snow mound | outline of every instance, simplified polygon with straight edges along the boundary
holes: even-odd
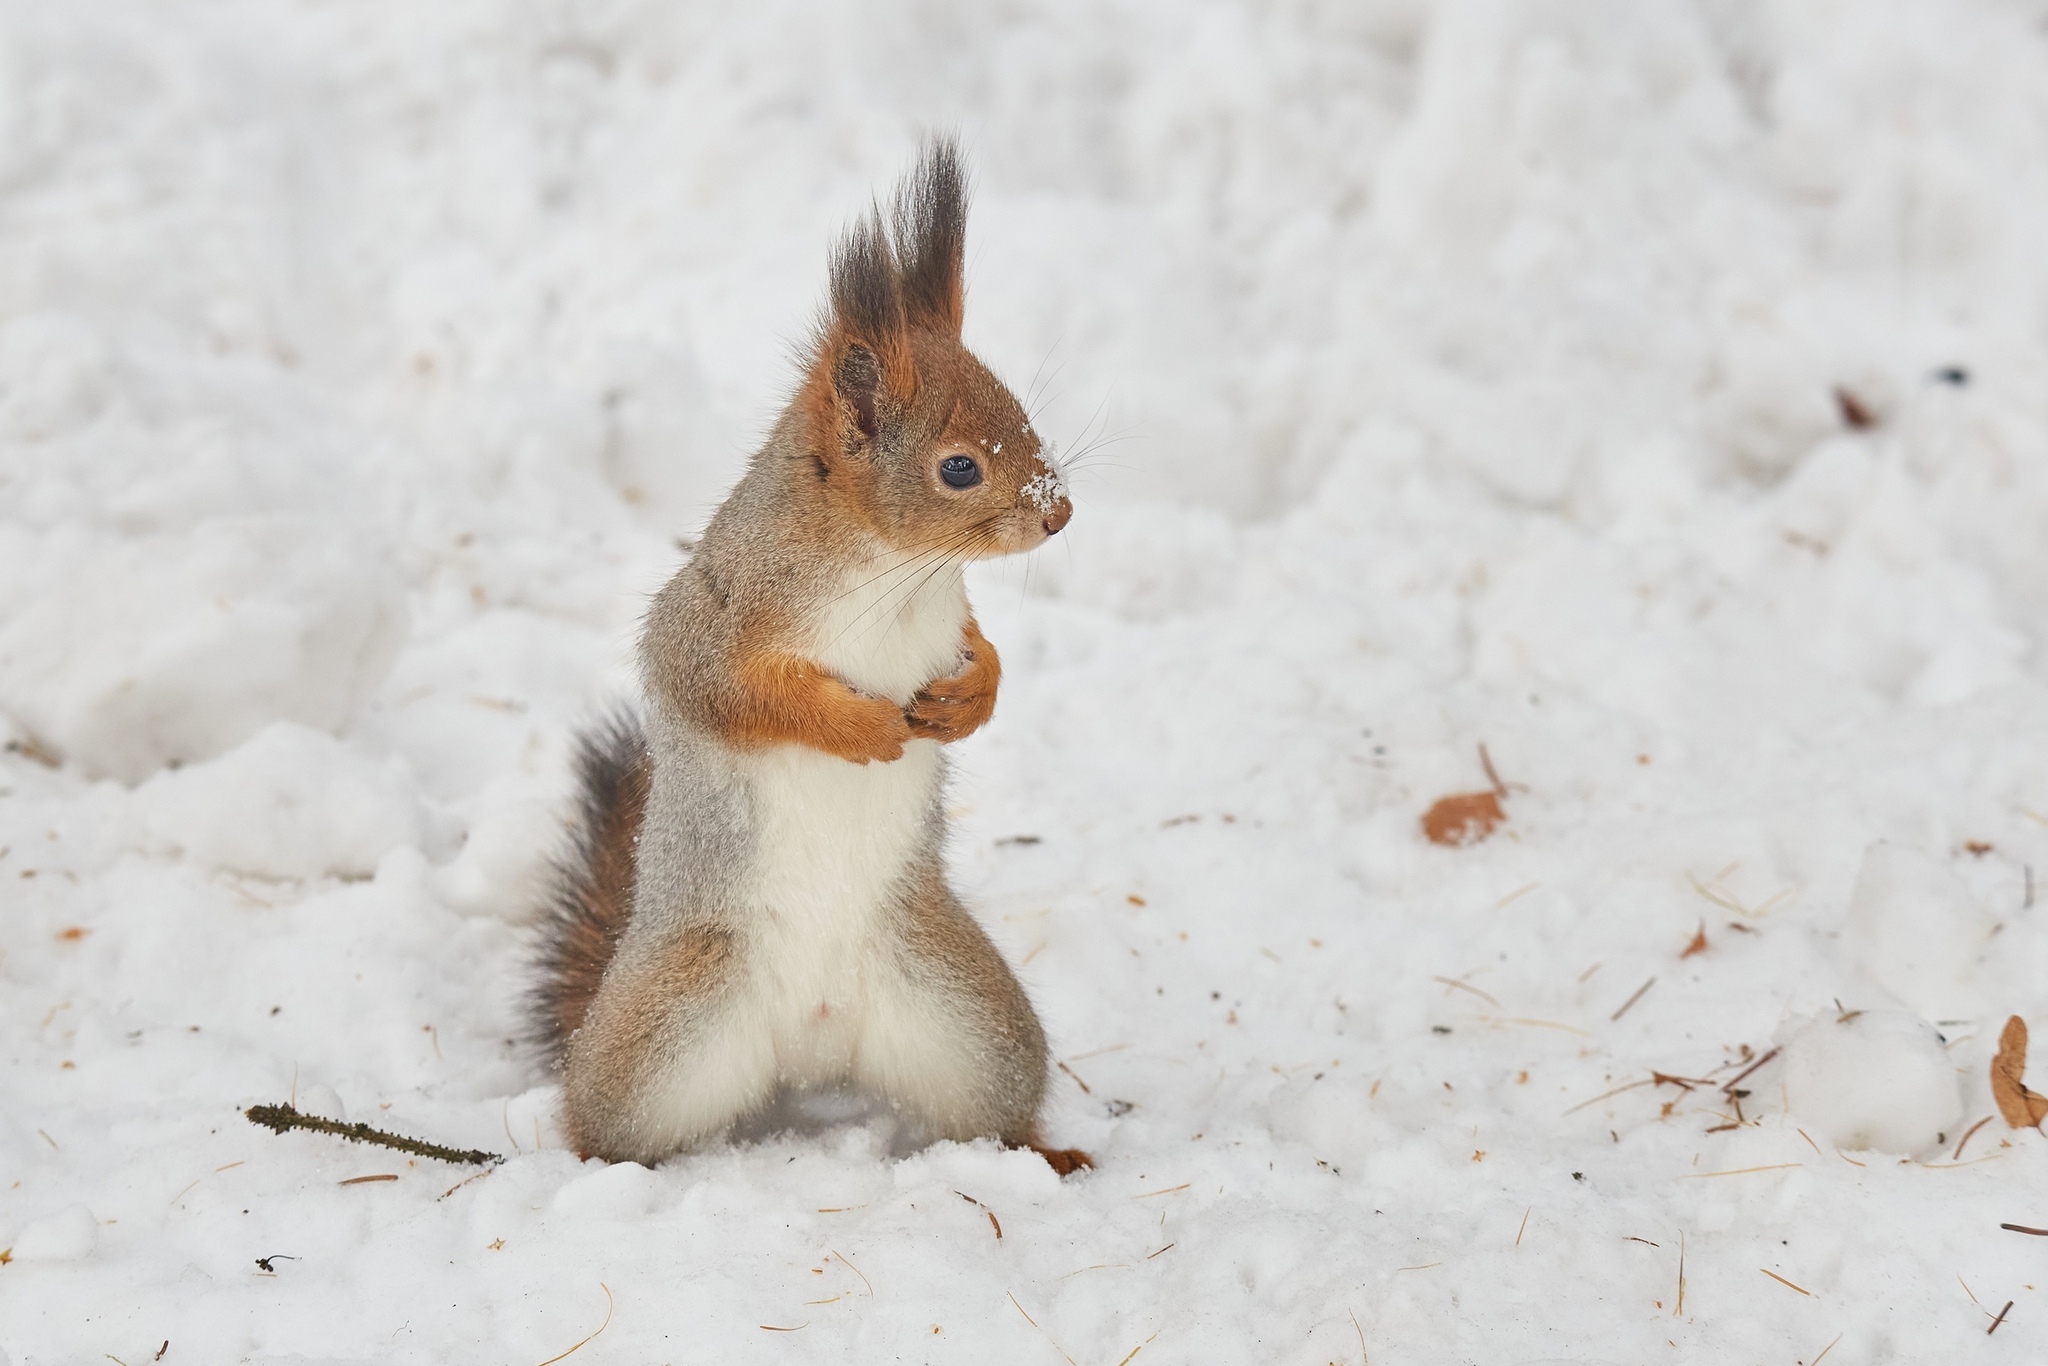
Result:
[[[1962,1101],[1956,1073],[1939,1034],[1922,1019],[1901,1010],[1864,1010],[1797,1020],[1781,1038],[1784,1091],[1788,1110],[1837,1147],[1913,1154],[1943,1143],[1962,1116]]]
[[[96,1243],[98,1223],[91,1210],[83,1204],[72,1204],[27,1224],[14,1238],[11,1250],[13,1260],[24,1262],[76,1261],[90,1256]]]
[[[339,730],[382,679],[406,634],[406,609],[398,577],[343,527],[289,515],[207,518],[186,531],[139,536],[87,548],[0,631],[0,700],[35,736],[94,775],[136,782],[167,763],[219,756],[276,719]]]
[[[203,865],[266,877],[368,876],[388,849],[420,840],[420,817],[405,762],[393,756],[379,763],[362,757],[326,733],[294,722],[276,722],[222,757],[151,778],[134,793],[146,846],[154,852],[178,852]]]
[[[1976,983],[1977,967],[1995,925],[1964,884],[1944,863],[1913,849],[1881,842],[1866,850],[1852,889],[1841,941],[1850,963],[1875,984],[1923,1015],[1937,1019],[1972,1018],[1982,1010],[1983,996]]]

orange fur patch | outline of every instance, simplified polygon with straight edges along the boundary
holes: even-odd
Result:
[[[748,652],[743,640],[735,673],[736,694],[724,718],[724,740],[735,748],[748,749],[783,743],[803,745],[857,763],[895,761],[912,733],[909,722],[893,701],[860,694],[809,660],[778,651]]]

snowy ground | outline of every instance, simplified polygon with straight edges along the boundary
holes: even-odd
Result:
[[[2048,1019],[2048,596],[2048,6],[2010,3],[1512,0],[726,7],[532,0],[379,5],[0,1],[0,733],[0,1299],[0,1362],[514,1362],[599,1362],[1510,1363],[2040,1361],[2048,1351],[2048,1242],[1997,1225],[2048,1226],[2048,1151],[1992,1115],[1985,1065],[2008,1013]],[[1050,1129],[1100,1166],[1060,1183],[1031,1155],[948,1145],[896,1158],[885,1117],[826,1120],[645,1168],[582,1166],[558,1145],[550,1080],[513,1044],[526,908],[554,830],[571,727],[623,687],[635,619],[778,405],[835,229],[937,125],[961,129],[979,164],[968,336],[1019,387],[1050,379],[1049,434],[1127,433],[1081,473],[1075,525],[1037,564],[977,571],[977,609],[1008,665],[997,722],[958,750],[957,877],[1028,981],[1062,1058]],[[508,1156],[488,1174],[250,1126],[239,1108],[294,1096],[303,1106]],[[1418,821],[1437,796],[1482,787],[1481,742],[1511,788],[1508,825],[1476,847],[1431,846]]]

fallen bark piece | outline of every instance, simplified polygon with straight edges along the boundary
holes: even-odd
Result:
[[[249,1120],[280,1135],[294,1128],[330,1134],[348,1141],[372,1144],[456,1164],[489,1165],[504,1161],[500,1155],[480,1150],[460,1150],[382,1131],[361,1123],[348,1123],[300,1113],[291,1104],[253,1106],[244,1113]]]
[[[2015,1015],[2009,1018],[2002,1032],[1998,1049],[1991,1063],[1990,1076],[1991,1089],[2001,1114],[2010,1127],[2038,1127],[2048,1114],[2048,1097],[2028,1090],[2023,1081],[2028,1043],[2028,1029],[2022,1017]]]

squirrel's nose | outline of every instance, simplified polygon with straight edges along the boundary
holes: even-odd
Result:
[[[1047,536],[1058,534],[1070,520],[1072,513],[1072,505],[1069,498],[1062,496],[1051,510],[1044,515],[1042,523]]]

